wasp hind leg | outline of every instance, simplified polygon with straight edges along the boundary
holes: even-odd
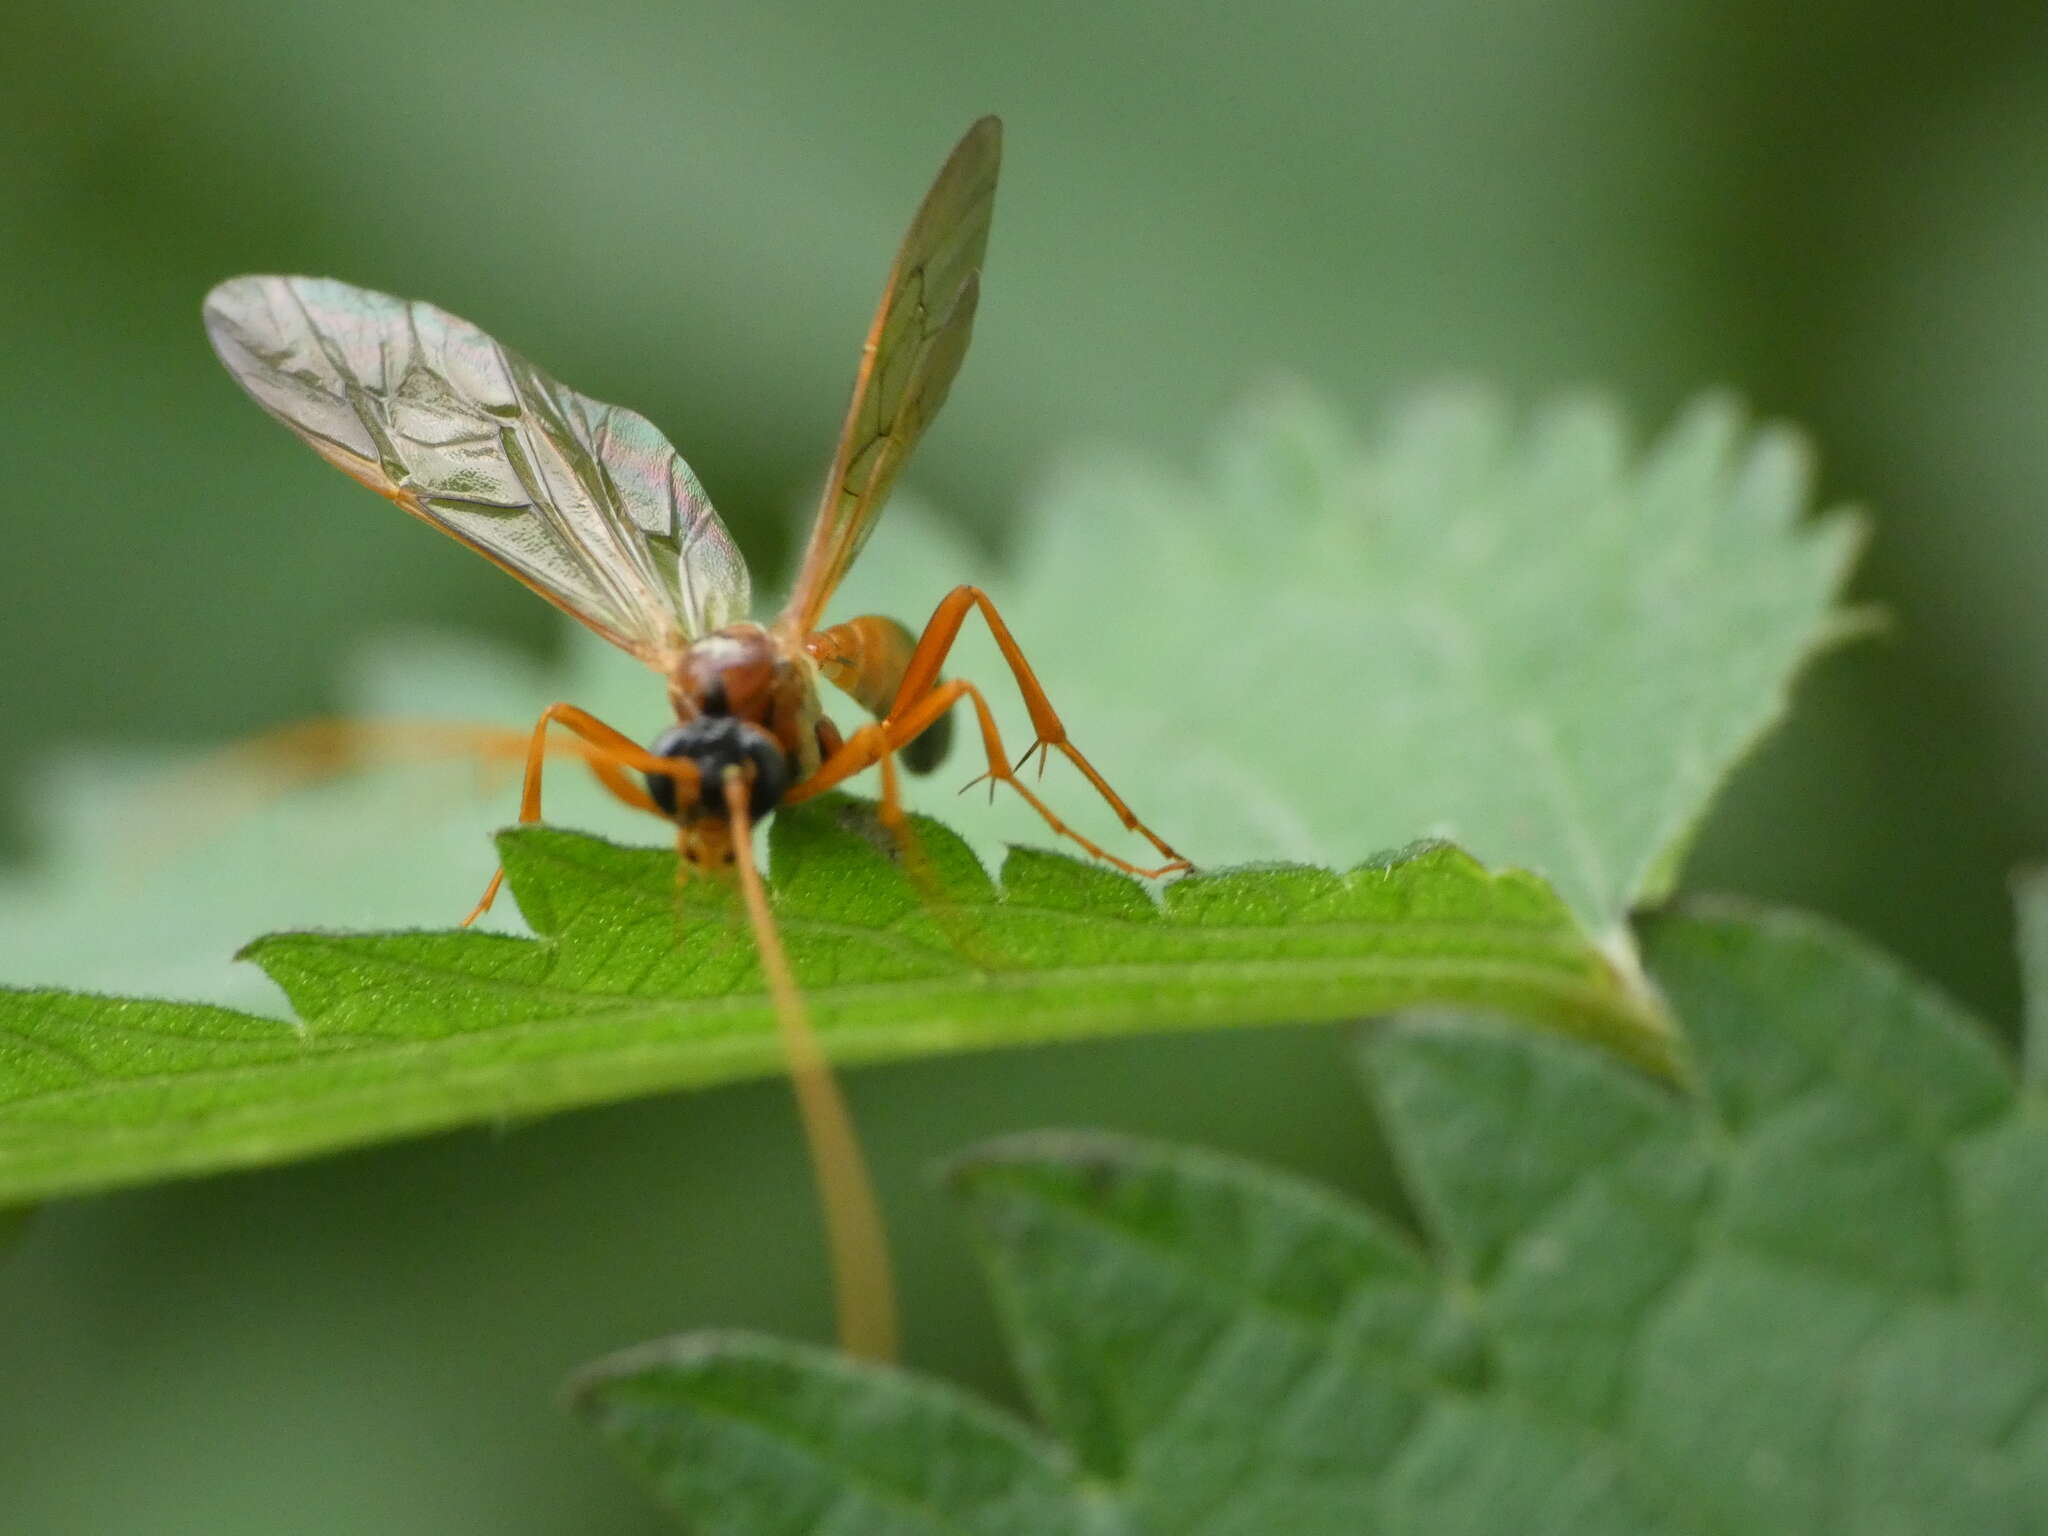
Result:
[[[1146,825],[1068,737],[1063,723],[992,601],[976,586],[955,587],[937,606],[921,637],[905,653],[890,631],[907,639],[909,631],[889,620],[866,616],[818,633],[807,644],[826,676],[880,716],[877,725],[861,728],[790,799],[809,796],[878,761],[883,752],[905,751],[947,717],[951,705],[964,695],[973,699],[989,767],[972,782],[1006,783],[1025,799],[1056,834],[1070,839],[1096,857],[1128,873],[1153,878],[1189,869],[1191,863]],[[1060,820],[1017,775],[1033,756],[1056,751],[1069,759],[1128,830],[1145,838],[1167,862],[1149,870],[1110,853]],[[941,681],[940,671],[969,612],[979,609],[1015,679],[1031,719],[1036,740],[1012,768],[981,691],[960,679]],[[892,680],[895,694],[884,710],[876,704]]]
[[[852,733],[837,753],[785,797],[785,804],[810,798],[877,763],[915,737],[962,698],[969,699],[975,711],[988,764],[984,777],[1006,783],[1038,813],[1055,834],[1069,839],[1095,857],[1131,875],[1155,879],[1190,867],[1187,861],[1174,854],[1170,863],[1149,869],[1118,857],[1062,821],[1010,768],[1007,753],[983,693],[970,681],[955,678],[938,685],[900,714]]]

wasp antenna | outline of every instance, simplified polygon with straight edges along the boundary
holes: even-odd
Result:
[[[736,870],[766,978],[810,1156],[826,1229],[841,1349],[851,1356],[889,1362],[896,1358],[898,1326],[890,1258],[878,1201],[846,1100],[817,1037],[792,972],[752,853],[751,786],[738,764],[726,769],[721,786],[732,829]]]

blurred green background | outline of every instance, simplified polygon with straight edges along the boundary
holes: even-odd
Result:
[[[1661,4],[912,5],[728,7],[364,0],[345,6],[106,3],[27,10],[0,24],[0,366],[8,556],[0,564],[0,845],[15,862],[49,854],[30,771],[56,747],[211,743],[336,703],[338,655],[399,623],[467,627],[543,655],[562,641],[551,609],[317,465],[220,375],[196,323],[202,291],[239,270],[324,272],[453,307],[596,397],[633,404],[677,438],[769,584],[825,452],[887,252],[946,146],[981,111],[1005,116],[1009,150],[975,355],[911,482],[999,562],[1009,514],[1059,447],[1090,437],[1180,456],[1250,384],[1278,371],[1310,379],[1363,421],[1403,390],[1448,376],[1498,381],[1523,397],[1599,383],[1656,426],[1697,386],[1722,382],[1815,433],[1827,499],[1868,503],[1877,531],[1858,589],[1895,615],[1890,636],[1828,661],[1803,683],[1793,723],[1738,775],[1687,880],[1835,912],[2004,1021],[2015,1005],[2004,878],[2048,848],[2048,553],[2037,514],[2048,476],[2048,22],[2040,8]],[[616,1532],[661,1527],[551,1402],[560,1374],[594,1353],[679,1327],[731,1322],[820,1338],[828,1327],[808,1194],[783,1092],[773,1084],[45,1210],[0,1272],[0,1528],[28,1532]],[[904,1239],[913,1362],[1006,1390],[970,1265],[920,1171],[946,1149],[1011,1127],[1088,1122],[1216,1142],[1367,1189],[1372,1145],[1331,1033],[1277,1034],[999,1056],[864,1074],[854,1088]],[[1104,665],[1144,630],[1105,615]]]

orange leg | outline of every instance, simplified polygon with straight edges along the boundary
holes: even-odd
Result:
[[[983,778],[1008,783],[1034,807],[1054,831],[1079,843],[1096,856],[1130,873],[1152,877],[1189,868],[1190,863],[1147,826],[1068,738],[1065,727],[1014,638],[988,596],[975,586],[961,585],[941,600],[909,659],[893,701],[879,728],[895,751],[920,732],[947,707],[926,713],[925,702],[944,695],[948,706],[964,691],[974,698],[990,766]],[[978,607],[1017,683],[1037,738],[1016,765],[1020,770],[1034,754],[1058,751],[1075,765],[1126,827],[1147,839],[1168,862],[1154,870],[1144,870],[1105,851],[1067,827],[1018,779],[1010,766],[979,690],[939,682],[939,674],[969,612]],[[813,786],[839,759],[836,753],[812,780],[799,787],[804,795],[818,792]],[[846,742],[848,748],[878,729],[866,726]],[[834,784],[859,768],[851,768],[829,780]],[[906,734],[901,728],[914,718],[920,723]]]
[[[879,818],[897,839],[907,856],[914,841],[901,800],[901,787],[894,752],[884,752],[879,760],[882,789]]]
[[[551,724],[561,724],[580,740],[574,749],[610,793],[633,808],[661,815],[651,797],[628,777],[628,771],[665,773],[678,779],[678,797],[695,796],[696,787],[683,785],[685,774],[695,774],[694,764],[654,755],[613,728],[576,706],[558,702],[545,709],[532,731],[527,750],[519,817],[520,825],[540,821],[542,773],[550,745],[548,730]],[[502,885],[504,874],[502,865],[494,874],[477,904],[461,924],[467,928],[490,909]]]
[[[882,791],[877,817],[895,842],[903,869],[924,893],[928,904],[935,910],[945,905],[945,900],[922,846],[902,804],[901,781],[895,750],[884,750],[878,760]]]
[[[1143,868],[1114,855],[1061,821],[1043,801],[1015,776],[986,699],[974,683],[955,678],[937,686],[915,702],[881,722],[861,727],[812,775],[786,794],[784,803],[796,803],[809,798],[878,763],[923,732],[964,695],[970,700],[976,713],[988,765],[986,777],[1008,784],[1039,814],[1056,835],[1067,837],[1092,855],[1130,874],[1152,879],[1188,868],[1188,863],[1156,838],[1152,839],[1173,861],[1154,869]]]
[[[1146,838],[1169,863],[1166,869],[1190,867],[1189,862],[1146,826],[1068,738],[1065,727],[1008,628],[987,594],[972,585],[961,585],[942,599],[928,624],[901,684],[893,711],[931,687],[971,607],[979,609],[1011,671],[1031,717],[1036,739],[1016,765],[1019,770],[1036,754],[1059,751],[1081,772],[1127,828]],[[1005,778],[1021,789],[1014,777],[992,774],[991,778]]]
[[[164,802],[148,818],[153,829],[169,829],[159,855],[206,834],[216,821],[226,822],[234,812],[208,803],[226,800],[225,785],[236,804],[275,797],[293,789],[320,785],[374,766],[470,757],[486,764],[524,761],[530,754],[535,733],[501,726],[414,719],[368,720],[318,716],[273,728],[209,755],[163,793]],[[635,809],[662,814],[615,757],[584,740],[556,736],[546,742],[547,755],[579,757],[613,796]]]
[[[939,899],[936,880],[932,877],[921,846],[902,803],[901,780],[896,751],[892,748],[881,751],[872,764],[880,769],[881,796],[877,814],[880,822],[895,842],[901,862],[908,873],[923,886],[936,905]],[[785,801],[804,798],[815,791],[805,789],[803,795],[785,795]]]

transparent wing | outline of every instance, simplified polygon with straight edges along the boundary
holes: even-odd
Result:
[[[1001,125],[992,115],[975,123],[957,145],[921,204],[895,260],[866,343],[839,444],[794,590],[779,622],[800,636],[816,629],[826,603],[865,541],[902,465],[942,404],[967,350],[979,289],[979,270],[986,249],[1000,161]]]
[[[251,397],[336,466],[395,503],[475,549],[611,641],[659,668],[687,640],[746,616],[750,598],[746,566],[693,473],[652,425],[636,413],[589,399],[557,383],[477,328],[437,308],[325,279],[244,275],[219,285],[204,302],[205,325],[219,358]]]

